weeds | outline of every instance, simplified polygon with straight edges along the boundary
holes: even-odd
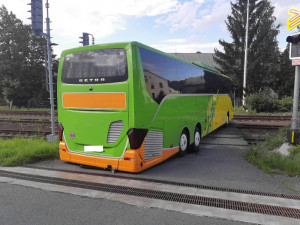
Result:
[[[300,176],[300,145],[293,147],[290,151],[290,156],[283,156],[279,153],[273,150],[281,146],[286,141],[285,134],[285,130],[281,130],[278,134],[273,134],[267,135],[266,141],[255,145],[251,146],[250,151],[246,154],[246,158],[252,163],[256,165],[263,170],[269,173],[283,174],[285,173],[291,176]]]
[[[0,139],[0,166],[16,166],[48,159],[55,159],[59,157],[58,148],[58,143],[49,143],[45,140],[41,138],[15,138],[11,139]]]

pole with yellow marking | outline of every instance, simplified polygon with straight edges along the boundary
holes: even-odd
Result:
[[[247,0],[247,14],[246,25],[246,29],[245,46],[245,50],[244,67],[244,76],[243,85],[243,89],[242,104],[245,111],[246,109],[246,85],[247,69],[247,64],[248,48],[248,35],[249,19],[249,0]]]
[[[291,123],[291,128],[288,129],[287,136],[288,140],[293,144],[299,144],[299,139],[300,133],[298,128],[297,130],[298,115],[299,93],[300,71],[300,61],[299,63],[300,57],[300,9],[292,8],[288,11],[291,16],[287,21],[287,30],[291,30],[297,27],[299,32],[298,33],[294,33],[287,37],[286,41],[290,44],[290,55],[289,57],[292,61],[292,65],[296,66],[295,67],[295,79],[294,88],[293,107],[293,111]]]

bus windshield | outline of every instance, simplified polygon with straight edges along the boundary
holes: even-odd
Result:
[[[126,53],[125,49],[99,49],[97,50],[86,51],[69,54],[64,57],[63,69],[62,74],[62,82],[69,84],[86,84],[109,83],[127,81],[128,75]]]

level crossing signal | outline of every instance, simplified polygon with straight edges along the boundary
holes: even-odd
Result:
[[[78,43],[80,43],[84,44],[82,45],[85,46],[89,45],[89,34],[85,32],[84,31],[82,37],[78,37],[83,40]]]
[[[290,59],[300,59],[300,32],[296,32],[298,33],[291,34],[291,36],[288,36],[286,40],[289,44],[290,42]]]
[[[35,35],[43,36],[43,5],[42,0],[32,0],[30,1],[32,2],[27,5],[31,5],[31,10],[27,11],[31,13],[31,17],[28,19],[31,19],[32,29],[32,33]]]

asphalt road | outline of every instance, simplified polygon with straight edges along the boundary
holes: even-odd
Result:
[[[218,219],[214,218],[194,216],[177,212],[170,211],[153,208],[146,208],[134,206],[112,201],[82,197],[74,195],[47,191],[15,185],[0,183],[0,223],[4,225],[56,225],[61,224],[66,225],[95,224],[108,225],[112,224],[117,225],[133,225],[137,224],[150,225],[155,225],[159,224],[164,225],[182,225],[186,224],[191,225],[242,225],[247,223]]]
[[[146,208],[129,205],[104,199],[95,199],[74,195],[47,191],[5,183],[0,183],[0,218],[1,224],[111,224],[216,224],[247,224],[245,223],[213,218],[195,216],[178,212],[165,210],[154,208]],[[199,152],[186,154],[183,158],[175,156],[164,162],[139,174],[133,174],[121,172],[116,172],[117,175],[121,175],[137,177],[143,177],[220,187],[225,187],[238,189],[297,195],[298,193],[289,189],[287,183],[296,188],[300,189],[300,178],[291,178],[280,175],[270,175],[266,174],[248,162],[244,156],[248,149],[248,147],[237,129],[233,127],[229,127],[220,129],[203,139]],[[29,166],[59,169],[74,170],[92,173],[112,173],[98,168],[85,167],[74,164],[63,162],[58,160],[37,163]]]
[[[247,190],[265,192],[269,192],[281,194],[299,194],[288,188],[288,185],[300,191],[300,177],[290,177],[282,175],[269,175],[259,169],[250,163],[245,159],[245,155],[249,148],[247,144],[242,138],[239,130],[230,126],[226,128],[221,128],[202,139],[202,143],[198,152],[188,153],[183,157],[174,156],[164,162],[138,174],[127,173],[119,171],[115,173],[120,175],[142,177],[181,182],[219,187],[233,188]],[[62,169],[83,171],[97,173],[106,173],[110,174],[112,172],[98,168],[82,166],[65,162],[58,160],[37,163],[32,165],[38,167]]]

